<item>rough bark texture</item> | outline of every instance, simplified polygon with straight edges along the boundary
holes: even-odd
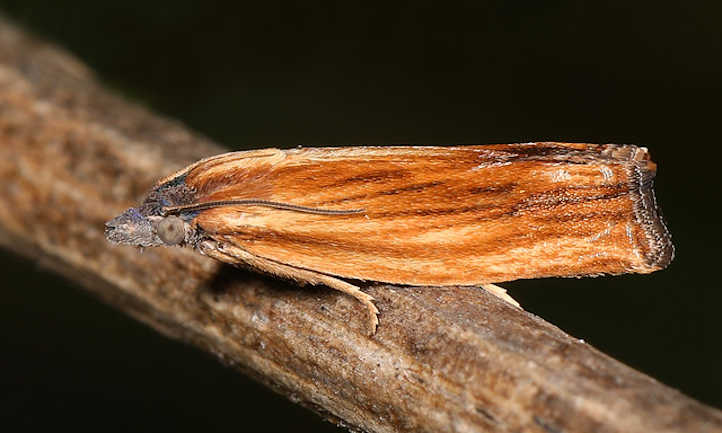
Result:
[[[365,337],[365,313],[354,299],[323,288],[300,288],[225,266],[191,252],[172,248],[147,249],[142,255],[135,248],[110,246],[103,237],[103,223],[139,199],[156,179],[197,159],[224,150],[170,122],[110,95],[100,87],[90,71],[64,52],[28,37],[0,18],[0,202],[0,245],[40,261],[90,289],[110,303],[168,335],[191,342],[239,368],[291,398],[352,429],[375,432],[693,432],[722,432],[722,412],[705,406],[608,357],[531,314],[517,310],[477,288],[402,288],[386,286],[369,287],[382,313],[378,335]]]

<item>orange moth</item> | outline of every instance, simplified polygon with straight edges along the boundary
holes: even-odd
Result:
[[[228,153],[201,160],[159,181],[139,206],[130,209],[106,224],[106,236],[111,242],[141,246],[187,246],[223,262],[245,266],[304,283],[321,284],[348,293],[367,305],[370,331],[375,333],[378,312],[371,297],[347,280],[367,280],[417,286],[476,285],[512,301],[495,283],[525,278],[598,276],[604,274],[647,273],[664,268],[672,260],[674,249],[656,203],[652,185],[656,169],[646,148],[629,145],[540,142],[535,143],[439,147],[417,146],[268,149]]]

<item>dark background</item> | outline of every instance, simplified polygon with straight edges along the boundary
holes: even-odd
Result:
[[[187,1],[57,2],[0,0],[0,10],[28,29],[70,50],[96,70],[108,86],[233,148],[306,145],[498,143],[543,140],[631,143],[648,146],[659,167],[656,190],[677,247],[677,257],[668,269],[651,275],[577,280],[536,280],[504,284],[526,308],[614,357],[707,404],[722,407],[722,389],[719,308],[722,299],[718,277],[720,234],[717,209],[720,196],[720,106],[722,99],[722,2],[566,1],[475,1],[453,7],[441,2],[410,1],[404,5],[388,3],[378,7],[322,2],[225,4]],[[334,427],[222,365],[208,355],[162,337],[31,262],[2,253],[0,269],[4,277],[0,315],[0,418],[29,427],[68,427],[83,431],[114,426],[117,430],[234,431],[337,431]]]

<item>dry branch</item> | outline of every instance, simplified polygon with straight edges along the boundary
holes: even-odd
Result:
[[[526,431],[535,432],[722,432],[722,412],[705,406],[608,357],[529,313],[519,311],[476,288],[401,288],[382,286],[368,288],[381,310],[379,333],[370,339],[364,334],[365,314],[352,298],[321,288],[303,288],[229,268],[186,250],[169,248],[150,249],[141,254],[134,248],[110,246],[103,237],[103,223],[139,199],[155,179],[199,158],[223,150],[177,125],[105,92],[84,66],[58,49],[28,37],[0,18],[0,201],[0,245],[44,263],[91,290],[110,303],[168,335],[191,342],[247,372],[286,396],[354,429],[376,432]]]

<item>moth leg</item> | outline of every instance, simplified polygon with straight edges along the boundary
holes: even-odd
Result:
[[[505,289],[499,286],[492,284],[482,284],[481,287],[488,292],[511,304],[516,307],[522,309],[519,303],[509,295]]]
[[[199,247],[204,254],[225,262],[241,261],[254,268],[274,275],[291,279],[303,283],[309,283],[315,285],[321,284],[353,296],[367,308],[369,314],[368,321],[369,335],[375,335],[378,324],[378,310],[374,303],[374,298],[356,286],[340,279],[310,270],[299,268],[256,256],[240,248],[226,244],[206,245],[202,243]]]

